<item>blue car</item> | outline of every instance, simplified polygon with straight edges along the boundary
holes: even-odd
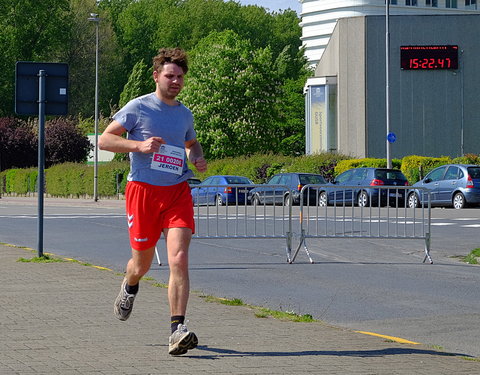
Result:
[[[220,206],[225,205],[246,205],[248,192],[253,188],[253,182],[246,177],[242,176],[218,175],[209,177],[199,184],[191,188],[192,199],[195,205],[216,205]]]
[[[480,166],[467,164],[447,164],[439,167],[431,171],[424,178],[413,185],[412,188],[419,187],[428,189],[430,193],[431,206],[452,206],[456,209],[461,209],[469,205],[480,205]],[[428,199],[423,196],[421,189],[414,189],[409,192],[408,197],[408,206],[412,208],[418,207]]]

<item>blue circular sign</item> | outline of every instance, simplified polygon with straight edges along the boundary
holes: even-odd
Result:
[[[396,137],[395,133],[391,132],[387,134],[387,141],[390,143],[394,143],[396,141]]]

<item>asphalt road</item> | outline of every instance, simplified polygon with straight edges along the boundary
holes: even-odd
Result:
[[[241,299],[246,303],[263,306],[273,309],[308,314],[331,324],[398,337],[441,348],[447,351],[480,357],[480,267],[461,263],[455,256],[467,255],[472,249],[479,247],[480,209],[432,209],[432,249],[433,265],[423,263],[423,242],[419,240],[345,239],[311,239],[307,245],[316,264],[310,264],[301,250],[294,265],[285,262],[285,239],[194,239],[191,248],[191,288],[216,296]],[[57,201],[46,199],[44,223],[44,251],[81,260],[121,271],[129,257],[128,240],[122,202]],[[37,248],[37,208],[35,199],[27,199],[3,197],[0,201],[0,242]],[[163,283],[168,280],[168,267],[153,264],[149,275]],[[166,257],[164,246],[159,242],[159,253],[165,263]]]

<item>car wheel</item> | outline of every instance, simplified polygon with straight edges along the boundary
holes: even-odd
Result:
[[[318,199],[318,205],[322,207],[326,207],[328,204],[328,200],[327,193],[325,192],[320,192]]]
[[[408,207],[411,208],[416,208],[420,207],[420,203],[418,197],[415,193],[410,193],[408,197]]]
[[[293,203],[292,202],[290,194],[287,194],[284,198],[284,206],[288,207],[289,206]]]
[[[358,194],[357,198],[357,202],[358,206],[363,207],[367,207],[369,204],[369,197],[367,193],[368,192],[362,191]]]
[[[453,207],[456,209],[460,209],[464,208],[466,204],[464,195],[461,193],[456,193],[453,198]]]
[[[258,194],[255,194],[253,197],[253,205],[255,205],[256,206],[261,204],[260,198],[259,198]]]
[[[217,195],[216,198],[216,205],[219,206],[223,206],[224,204],[223,200],[221,195]]]

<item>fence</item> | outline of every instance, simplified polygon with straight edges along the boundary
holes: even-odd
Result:
[[[373,239],[401,239],[424,240],[425,244],[424,249],[425,253],[424,262],[428,259],[429,263],[433,263],[430,253],[431,223],[430,193],[424,188],[417,189],[422,196],[423,205],[419,208],[409,207],[408,197],[411,187],[405,186],[398,187],[384,186],[377,186],[373,188],[369,186],[343,186],[307,185],[301,189],[308,192],[301,197],[310,197],[308,190],[312,189],[318,192],[318,204],[313,206],[302,200],[300,210],[300,242],[289,262],[294,262],[300,248],[303,247],[309,259],[313,263],[306,243],[308,238],[351,238],[360,239],[364,238]]]
[[[425,260],[433,263],[430,253],[430,199],[428,191],[424,192],[427,204],[419,208],[408,208],[407,195],[411,187],[389,187],[385,186],[371,187],[324,185],[305,185],[299,192],[282,185],[196,185],[192,190],[196,228],[193,239],[285,239],[286,259],[288,263],[293,263],[302,247],[311,263],[314,263],[307,245],[307,239],[332,238],[356,238],[403,239],[425,240]],[[299,242],[294,251],[292,248],[293,240],[298,238]],[[157,261],[161,264],[160,257],[156,251]],[[300,207],[291,207],[296,201]]]

